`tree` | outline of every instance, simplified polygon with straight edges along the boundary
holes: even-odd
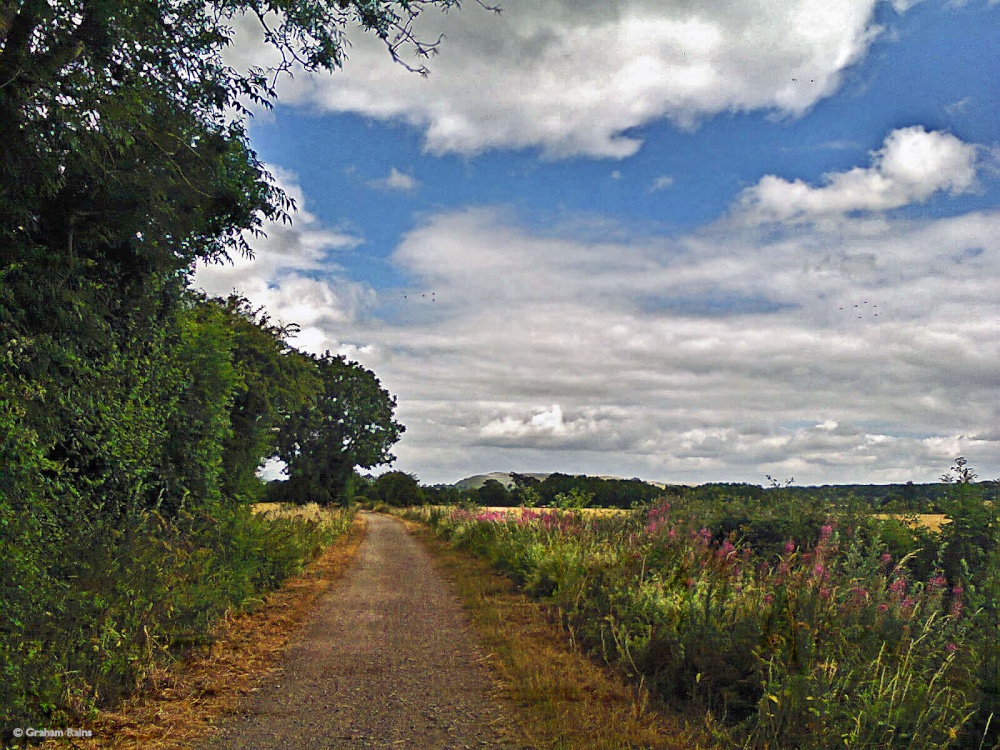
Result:
[[[256,473],[266,459],[278,456],[278,432],[292,414],[311,402],[320,392],[319,373],[309,357],[301,355],[288,344],[287,337],[297,331],[297,326],[275,325],[262,308],[255,308],[243,297],[231,296],[225,300],[217,299],[206,302],[225,311],[228,324],[233,333],[233,362],[241,380],[233,396],[230,414],[231,433],[222,447],[223,489],[227,496],[244,501],[255,501],[263,489]]]
[[[382,474],[374,480],[375,498],[389,505],[400,507],[418,504],[423,501],[423,495],[417,479],[413,475],[398,471],[393,471]]]
[[[4,245],[21,253],[46,250],[59,262],[73,261],[82,247],[95,242],[118,250],[125,262],[154,260],[181,269],[194,257],[217,257],[233,244],[246,248],[241,231],[260,227],[262,219],[288,207],[248,145],[244,124],[247,103],[271,104],[275,76],[297,65],[308,71],[332,71],[342,64],[348,28],[357,27],[382,39],[395,60],[407,48],[426,58],[437,42],[424,43],[411,32],[414,20],[426,7],[457,8],[458,0],[1,0],[0,5],[0,141],[2,145],[0,199]],[[220,53],[231,43],[233,19],[245,15],[258,18],[262,40],[278,50],[283,61],[274,68],[239,71],[226,64]]]
[[[353,362],[327,352],[322,356],[311,356],[318,371],[321,387],[317,395],[302,408],[291,415],[279,432],[279,457],[286,463],[291,491],[299,495],[304,502],[313,501],[324,503],[337,501],[356,467],[369,469],[392,462],[395,458],[389,451],[406,429],[392,418],[397,401],[381,385],[374,373]]]
[[[412,23],[425,8],[452,8],[455,0],[0,0],[0,352],[18,352],[17,380],[0,380],[0,408],[16,415],[17,430],[32,434],[49,468],[40,485],[77,506],[91,497],[103,509],[129,504],[158,504],[168,490],[157,476],[186,376],[171,349],[195,331],[182,320],[188,276],[193,260],[225,259],[234,249],[249,253],[246,237],[269,219],[286,218],[292,203],[276,188],[248,142],[245,126],[248,102],[270,106],[276,76],[296,64],[309,71],[333,70],[341,64],[349,28],[377,35],[398,60],[407,48],[424,57],[435,48],[412,34]],[[259,19],[261,38],[280,52],[282,62],[272,69],[234,70],[220,56],[232,38],[231,22],[244,14]],[[251,431],[235,431],[228,444],[226,477],[237,476],[233,462],[249,456],[251,445],[238,443],[252,431],[258,448],[263,445],[258,423]],[[233,419],[254,410],[249,391],[235,397]],[[26,404],[19,395],[19,382],[34,395]],[[247,486],[245,471],[228,491]]]

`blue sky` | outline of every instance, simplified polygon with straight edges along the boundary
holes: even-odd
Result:
[[[999,2],[724,1],[704,9],[682,0],[530,3],[508,0],[499,18],[470,3],[459,13],[421,15],[418,32],[447,35],[426,79],[393,64],[377,41],[354,35],[345,70],[328,77],[297,76],[279,83],[279,105],[250,123],[251,142],[300,206],[293,227],[273,227],[251,261],[199,269],[195,282],[215,294],[238,289],[285,321],[303,325],[298,346],[339,351],[373,369],[399,400],[399,417],[407,426],[396,467],[434,483],[491,470],[588,472],[679,482],[764,481],[764,475],[794,476],[797,483],[934,481],[960,453],[985,477],[1000,476],[1000,374],[1000,95]],[[251,21],[244,21],[231,57],[236,64],[268,62]]]

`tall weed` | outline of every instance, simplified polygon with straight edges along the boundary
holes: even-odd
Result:
[[[750,546],[740,532],[755,525],[721,524],[724,534],[702,525],[696,511],[664,502],[652,508],[607,519],[574,512],[525,510],[508,514],[467,510],[434,513],[427,519],[449,540],[491,560],[529,593],[554,605],[574,639],[653,689],[665,702],[699,706],[710,712],[722,744],[752,748],[783,747],[826,748],[945,747],[960,742],[978,699],[976,620],[965,607],[966,591],[936,570],[921,580],[914,556],[898,559],[882,543],[878,522],[852,514],[818,523],[813,515],[783,528],[805,535],[776,542],[777,521],[749,536],[762,543],[761,551]]]

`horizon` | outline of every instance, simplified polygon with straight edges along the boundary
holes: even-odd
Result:
[[[585,476],[592,478],[633,481],[637,480],[647,484],[662,485],[666,489],[673,487],[697,487],[707,485],[744,485],[758,487],[765,490],[770,489],[799,488],[804,489],[830,487],[861,486],[903,486],[910,484],[921,486],[947,485],[939,478],[935,481],[920,482],[911,480],[896,482],[841,482],[833,483],[801,484],[793,481],[790,485],[782,482],[775,488],[764,482],[716,480],[694,483],[676,482],[632,476],[631,477],[587,474],[570,474],[558,471],[547,472],[541,471],[522,472],[518,471],[490,471],[472,473],[453,481],[429,483],[422,480],[419,476],[415,476],[421,486],[432,487],[454,487],[463,482],[484,477],[491,478],[496,475],[511,475],[515,474],[536,476],[540,475],[547,476],[554,474],[561,474],[571,476]],[[979,478],[975,484],[991,484],[1000,483],[1000,477],[988,479]],[[388,469],[393,472],[399,469]]]

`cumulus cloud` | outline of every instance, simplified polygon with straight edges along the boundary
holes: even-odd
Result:
[[[996,322],[1000,317],[995,281],[1000,271],[1000,211],[980,211],[939,219],[907,219],[885,214],[830,213],[823,222],[762,225],[723,221],[679,237],[595,229],[596,221],[538,229],[502,207],[478,206],[427,214],[398,244],[390,261],[409,284],[407,298],[398,290],[377,291],[339,275],[335,260],[360,240],[325,228],[305,211],[289,235],[276,235],[258,248],[258,261],[231,268],[200,268],[195,280],[223,293],[236,284],[279,319],[304,324],[301,345],[313,350],[334,349],[371,366],[399,401],[399,416],[408,430],[397,451],[400,467],[434,483],[481,470],[553,470],[640,476],[667,481],[762,481],[766,473],[805,482],[934,480],[963,453],[984,477],[1000,473]],[[907,184],[925,184],[902,155],[890,137],[869,168]],[[964,185],[958,169],[936,185]]]
[[[835,224],[759,234],[721,225],[678,239],[595,240],[528,230],[506,211],[483,207],[432,215],[402,241],[393,258],[398,267],[437,293],[435,307],[390,311],[355,337],[379,342],[364,360],[396,387],[408,433],[398,452],[405,465],[440,480],[470,467],[602,472],[694,481],[723,478],[762,481],[765,473],[792,475],[803,482],[936,479],[944,463],[964,451],[979,465],[1000,463],[1000,444],[971,437],[987,435],[997,420],[995,362],[1000,353],[994,330],[998,309],[992,282],[1000,268],[1000,213],[978,213],[936,221],[868,221],[845,217]],[[719,301],[710,309],[696,299],[700,294]],[[860,319],[853,306],[867,307]]]
[[[371,182],[372,186],[378,188],[405,193],[414,191],[419,186],[419,182],[411,175],[392,167],[389,174],[385,177]]]
[[[556,404],[523,419],[510,416],[495,418],[482,426],[474,443],[481,446],[547,447],[565,450],[576,447],[587,449],[595,438],[600,439],[598,422],[594,415],[581,414],[574,419],[566,420],[560,405]]]
[[[973,190],[976,177],[977,148],[948,133],[937,131],[926,131],[921,125],[894,130],[885,138],[882,148],[871,153],[871,165],[825,175],[821,186],[815,187],[800,180],[790,181],[774,175],[767,175],[756,184],[744,191],[739,201],[739,209],[742,214],[763,221],[782,221],[858,211],[883,211],[925,201],[939,190],[957,194]]]
[[[651,193],[668,188],[672,186],[674,182],[674,177],[669,175],[663,175],[654,179],[649,189]]]
[[[874,22],[875,7],[885,0],[790,0],[781,4],[765,0],[734,0],[697,4],[684,0],[554,1],[505,0],[502,16],[489,15],[472,5],[458,13],[423,13],[415,30],[426,39],[446,36],[427,79],[409,73],[391,61],[382,44],[369,36],[355,35],[344,70],[333,77],[299,75],[281,84],[281,100],[328,111],[352,112],[379,119],[401,119],[424,130],[428,152],[474,154],[490,149],[536,147],[553,158],[583,154],[618,159],[635,154],[642,142],[633,129],[664,117],[687,129],[707,117],[731,111],[762,111],[797,117],[837,90],[846,70],[863,57],[881,30]],[[238,25],[234,62],[259,62],[269,54],[260,48],[258,22],[247,18]],[[908,4],[895,0],[900,12]]]
[[[191,285],[213,296],[244,295],[255,304],[265,306],[273,319],[286,323],[297,323],[301,328],[295,343],[306,350],[320,352],[328,348],[339,350],[345,345],[331,333],[343,324],[356,319],[375,303],[375,293],[369,286],[339,278],[338,254],[352,250],[362,242],[357,236],[325,227],[306,208],[307,202],[294,175],[281,169],[274,169],[276,181],[298,205],[290,225],[269,221],[264,228],[266,238],[248,238],[255,251],[253,258],[235,257],[229,263],[197,265]]]

